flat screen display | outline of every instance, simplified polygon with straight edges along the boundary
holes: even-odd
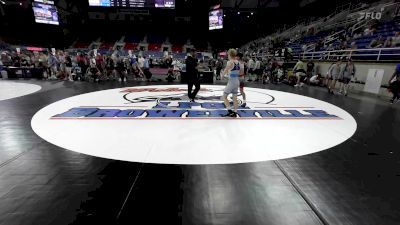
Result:
[[[175,8],[175,0],[89,0],[89,6],[113,7],[119,7],[138,8]]]
[[[34,2],[38,2],[46,4],[54,5],[54,1],[48,0],[34,0]]]
[[[58,14],[56,6],[48,4],[44,4],[39,2],[33,2],[32,5],[33,10],[35,19],[35,22],[38,23],[48,24],[59,25],[59,21]]]
[[[223,27],[223,10],[221,9],[216,9],[218,10],[213,10],[209,12],[209,30],[222,29]]]

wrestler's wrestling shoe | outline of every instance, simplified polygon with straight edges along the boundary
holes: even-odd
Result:
[[[237,117],[237,113],[233,112],[232,110],[228,110],[228,113],[222,117],[229,117],[236,118]]]

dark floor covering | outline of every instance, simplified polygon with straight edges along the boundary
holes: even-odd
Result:
[[[325,89],[316,87],[305,87],[298,89],[285,85],[265,85],[252,83],[248,86],[291,92],[312,97],[337,105],[350,113],[357,120],[358,130],[352,138],[334,148],[313,154],[284,160],[232,165],[161,165],[124,162],[98,158],[65,150],[48,143],[37,136],[30,127],[30,119],[41,108],[56,101],[79,94],[124,86],[116,82],[100,83],[25,80],[19,81],[42,85],[42,91],[14,99],[0,101],[0,224],[4,225],[121,224],[176,224],[213,225],[266,224],[289,225],[302,224],[306,225],[323,224],[338,225],[343,224],[400,225],[400,104],[388,105],[388,99],[362,94],[352,94],[348,97],[328,94]],[[147,85],[140,82],[129,82],[126,86]]]

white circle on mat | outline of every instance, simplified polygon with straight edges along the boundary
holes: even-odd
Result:
[[[14,82],[6,81],[0,81],[0,101],[14,98],[19,97],[33,93],[39,91],[41,88],[41,86],[27,83]]]
[[[32,119],[31,126],[40,137],[53,144],[72,151],[94,156],[111,159],[136,162],[168,164],[228,164],[275,160],[306,155],[331,148],[347,140],[356,132],[357,124],[353,117],[342,109],[326,102],[303,96],[284,92],[253,88],[245,88],[247,96],[247,107],[239,109],[240,118],[224,118],[220,116],[227,111],[221,108],[222,103],[221,98],[224,86],[203,85],[198,95],[197,103],[189,105],[186,85],[160,85],[158,86],[142,86],[107,90],[89,93],[68,98],[49,105],[37,112]],[[204,115],[198,118],[192,116]]]

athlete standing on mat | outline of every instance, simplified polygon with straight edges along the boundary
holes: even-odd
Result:
[[[246,105],[246,95],[244,91],[245,79],[245,62],[243,60],[243,55],[242,53],[238,53],[237,56],[237,60],[239,61],[240,67],[240,73],[239,80],[240,84],[239,86],[240,92],[242,96],[243,100],[243,102],[242,106],[245,107]]]
[[[195,102],[195,98],[197,94],[200,90],[200,82],[198,76],[198,71],[197,69],[198,65],[198,61],[196,57],[196,53],[195,49],[192,49],[190,54],[187,56],[186,63],[186,72],[188,88],[188,96],[190,100],[190,102]],[[195,90],[192,92],[193,85],[195,86]]]
[[[238,106],[237,95],[240,84],[239,78],[241,69],[239,61],[236,58],[237,53],[235,49],[230,49],[228,52],[228,56],[229,60],[223,73],[224,77],[228,77],[229,79],[226,87],[225,87],[223,96],[225,105],[228,110],[228,113],[223,117],[237,117],[237,112]],[[234,110],[232,111],[228,98],[229,93],[233,95],[233,102]]]

